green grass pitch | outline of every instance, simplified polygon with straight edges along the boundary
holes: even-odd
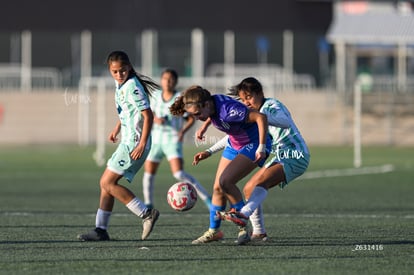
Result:
[[[0,153],[0,274],[251,274],[410,274],[414,268],[414,148],[384,147],[373,147],[363,148],[363,166],[368,167],[390,164],[395,168],[392,172],[352,175],[326,176],[296,180],[283,190],[276,188],[270,192],[264,204],[266,227],[271,239],[268,243],[235,246],[236,226],[223,222],[224,241],[200,246],[191,245],[191,241],[208,228],[208,213],[203,203],[198,202],[194,209],[185,213],[175,213],[166,203],[166,190],[175,182],[165,161],[161,166],[156,181],[156,207],[162,212],[159,221],[148,241],[140,241],[141,222],[120,203],[116,203],[109,231],[112,241],[100,243],[77,242],[76,235],[93,228],[99,193],[98,181],[103,168],[95,165],[92,159],[93,147],[83,148],[75,146],[38,146],[8,147],[2,146]],[[311,147],[312,158],[309,173],[322,170],[352,168],[352,147]],[[210,191],[219,155],[215,156],[195,167],[191,166],[192,155],[201,148],[185,147],[186,170],[196,176]],[[131,184],[127,185],[142,199],[141,185],[142,170]],[[109,146],[107,156],[114,149]],[[238,184],[243,187],[244,181]]]

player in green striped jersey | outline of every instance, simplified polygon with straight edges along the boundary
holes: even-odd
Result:
[[[199,197],[206,203],[207,207],[209,207],[211,200],[210,196],[204,188],[194,177],[183,170],[183,141],[184,135],[194,123],[195,119],[191,116],[175,116],[171,114],[169,108],[180,94],[176,89],[178,79],[178,75],[175,70],[167,69],[161,74],[161,84],[162,90],[154,94],[151,100],[151,108],[154,115],[154,122],[152,130],[152,147],[145,163],[145,172],[143,176],[143,191],[145,203],[148,207],[153,208],[153,192],[155,175],[160,163],[165,156],[169,162],[172,174],[177,181],[183,181],[191,183],[196,189]]]

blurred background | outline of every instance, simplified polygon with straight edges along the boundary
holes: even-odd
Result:
[[[117,119],[113,101],[114,83],[109,76],[105,62],[108,53],[114,50],[123,50],[128,53],[137,71],[158,80],[163,69],[172,68],[178,70],[180,91],[193,84],[203,85],[213,93],[225,93],[229,87],[249,76],[257,77],[264,86],[266,96],[278,98],[288,106],[308,143],[312,145],[414,145],[414,22],[413,1],[373,1],[261,0],[193,1],[185,0],[65,1],[33,1],[23,0],[3,2],[0,21],[0,144],[78,144],[83,145],[104,144],[107,134],[114,125]],[[193,136],[187,135],[187,142],[193,142]]]

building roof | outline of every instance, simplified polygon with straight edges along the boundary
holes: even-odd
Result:
[[[412,12],[405,14],[396,10],[389,12],[369,12],[361,14],[357,14],[337,13],[328,31],[327,36],[328,40],[332,42],[342,41],[348,44],[396,44],[401,43],[410,44],[414,44],[414,15]]]

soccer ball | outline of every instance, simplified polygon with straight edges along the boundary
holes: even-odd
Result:
[[[167,201],[170,206],[175,210],[180,211],[186,211],[192,209],[195,204],[197,200],[197,194],[196,190],[190,183],[184,182],[178,182],[171,186],[167,194]]]

